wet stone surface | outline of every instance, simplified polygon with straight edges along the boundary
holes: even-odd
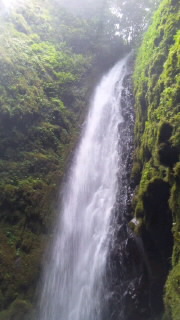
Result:
[[[144,251],[142,240],[134,235],[128,226],[129,221],[132,219],[132,209],[131,205],[134,190],[130,178],[133,159],[134,143],[134,124],[135,120],[134,109],[134,102],[132,86],[131,73],[124,80],[124,87],[121,98],[121,110],[124,121],[119,126],[119,156],[121,157],[119,161],[120,165],[118,174],[119,186],[114,218],[111,228],[115,230],[112,237],[109,257],[107,265],[107,293],[107,303],[105,319],[120,320],[147,320],[151,318],[150,283],[150,272],[146,255]]]

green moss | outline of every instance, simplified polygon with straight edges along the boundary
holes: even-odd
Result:
[[[142,230],[144,223],[142,219],[140,218],[136,219],[138,218],[136,218],[132,219],[129,223],[129,226],[134,233],[139,236],[142,234]]]
[[[41,268],[41,259],[46,240],[50,237],[53,218],[56,213],[57,200],[59,196],[59,189],[79,134],[80,126],[84,120],[92,87],[99,77],[99,73],[103,72],[119,58],[119,46],[123,55],[126,50],[121,40],[115,44],[107,28],[99,28],[100,17],[75,15],[67,11],[54,1],[33,0],[21,3],[8,9],[8,14],[0,14],[0,157],[0,226],[1,230],[0,239],[0,281],[1,285],[0,300],[0,310],[6,309],[13,301],[18,299],[22,300],[27,299],[32,300]],[[116,51],[112,55],[113,47]],[[99,43],[97,47],[97,34]]]
[[[30,316],[32,312],[32,305],[28,302],[21,300],[15,300],[7,311],[4,311],[0,313],[0,320],[21,320],[30,319]]]
[[[158,148],[158,157],[161,164],[165,166],[170,167],[172,168],[177,162],[179,158],[179,153],[177,148],[173,146],[169,143],[161,143]]]
[[[169,141],[170,138],[172,134],[173,129],[172,125],[168,122],[163,122],[160,124],[159,131],[158,142],[160,143],[164,143],[168,141]]]
[[[60,20],[65,13],[59,12],[59,18],[54,18],[54,13],[50,1],[46,2],[33,0],[17,7],[6,16],[0,16],[0,49],[1,53],[0,62],[0,210],[0,280],[1,284],[0,301],[0,310],[6,309],[16,299],[27,299],[32,300],[41,268],[41,260],[46,241],[50,235],[52,223],[56,210],[56,203],[58,196],[60,183],[63,177],[69,156],[77,141],[79,124],[82,120],[87,108],[87,98],[89,86],[89,79],[87,75],[94,57],[89,52],[77,53],[65,42],[63,34],[58,31]],[[21,319],[21,315],[17,316],[12,314],[9,319]],[[65,15],[63,19],[64,26],[67,22]]]
[[[136,185],[140,182],[141,176],[141,168],[142,170],[141,163],[137,161],[133,163],[133,167],[131,173],[131,180],[134,185]]]
[[[135,105],[136,111],[136,116],[135,137],[136,141],[135,162],[134,168],[136,168],[136,163],[141,163],[142,170],[138,174],[141,178],[136,196],[136,202],[135,214],[136,218],[143,217],[143,225],[141,229],[146,231],[153,240],[158,240],[157,245],[161,242],[160,237],[170,238],[171,227],[174,238],[174,247],[172,257],[172,270],[168,279],[165,296],[166,316],[167,319],[180,319],[180,313],[179,305],[180,293],[175,288],[175,283],[178,282],[180,252],[179,238],[180,222],[180,205],[179,201],[180,197],[179,163],[180,155],[180,85],[180,43],[179,20],[179,1],[163,0],[155,15],[151,26],[145,36],[137,57],[134,75]],[[166,232],[159,226],[165,223],[169,226]],[[173,229],[170,223],[170,214],[172,214],[173,220]],[[166,222],[163,222],[163,213],[166,217]]]
[[[177,264],[170,273],[166,284],[166,293],[165,298],[166,312],[169,317],[169,319],[179,320],[180,310],[180,264]]]

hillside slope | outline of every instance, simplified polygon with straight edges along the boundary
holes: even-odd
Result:
[[[90,70],[92,65],[93,56],[86,50],[83,54],[75,51],[63,38],[64,28],[60,34],[59,20],[65,29],[67,25],[67,19],[71,19],[72,24],[69,28],[69,33],[73,42],[73,35],[74,25],[78,23],[76,17],[69,17],[65,11],[59,9],[59,16],[54,14],[49,2],[33,1],[0,16],[0,49],[1,53],[0,60],[0,226],[1,230],[0,237],[0,311],[5,309],[15,300],[18,306],[19,300],[32,300],[41,268],[42,253],[49,235],[59,191],[59,186],[67,166],[67,162],[77,140],[80,125],[87,108],[87,99],[89,87]],[[78,25],[84,31],[81,20]],[[26,304],[22,304],[20,308],[26,308]],[[8,318],[2,315],[3,319]]]
[[[47,244],[51,238],[52,227],[58,204],[59,190],[79,136],[80,129],[88,108],[88,102],[92,89],[100,75],[127,51],[127,46],[123,44],[123,40],[118,38],[118,44],[113,37],[101,12],[102,8],[88,8],[88,13],[78,14],[67,10],[55,0],[39,0],[25,1],[13,1],[12,8],[3,6],[0,2],[0,149],[0,304],[0,319],[6,320],[13,319],[21,320],[29,312],[42,267],[42,255]]]

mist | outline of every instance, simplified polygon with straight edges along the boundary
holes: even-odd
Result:
[[[107,2],[107,0],[85,0],[87,1],[81,0],[68,0],[70,1],[62,0],[55,0],[56,4],[57,4],[65,8],[73,13],[78,14],[90,14],[93,12],[99,11],[101,9],[106,6]]]

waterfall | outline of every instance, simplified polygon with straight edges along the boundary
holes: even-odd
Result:
[[[121,138],[120,124],[124,122],[121,111],[121,99],[123,87],[123,80],[127,73],[127,62],[128,56],[115,65],[102,79],[96,89],[90,106],[90,110],[83,131],[81,140],[72,164],[62,198],[61,208],[53,241],[49,261],[45,267],[39,305],[39,320],[98,320],[102,319],[103,306],[107,298],[107,293],[104,287],[106,266],[109,247],[112,235],[112,222],[118,189],[118,171],[121,165],[119,162],[119,152],[118,143]]]

